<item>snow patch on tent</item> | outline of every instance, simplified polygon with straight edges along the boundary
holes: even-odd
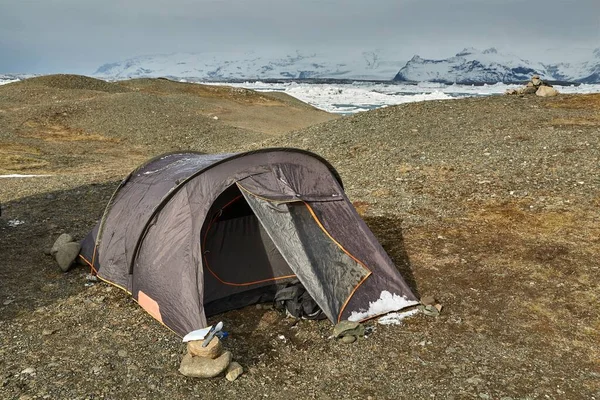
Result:
[[[393,294],[388,291],[382,291],[378,300],[369,303],[369,310],[362,310],[358,312],[354,311],[351,314],[348,318],[349,321],[360,321],[375,316],[384,314],[395,311],[418,304],[418,302],[409,300],[404,296]]]
[[[403,319],[414,315],[418,313],[420,309],[414,309],[402,312],[398,312],[390,313],[378,319],[378,323],[382,325],[400,325]]]

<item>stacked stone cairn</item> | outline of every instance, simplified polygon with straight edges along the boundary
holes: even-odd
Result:
[[[511,95],[530,95],[534,94],[541,97],[550,97],[555,96],[559,94],[557,90],[553,88],[550,84],[540,79],[539,75],[533,75],[530,81],[524,87],[517,89],[508,89],[504,94]]]
[[[180,365],[179,372],[185,376],[199,378],[212,378],[224,373],[228,381],[235,381],[243,372],[243,367],[238,363],[232,360],[232,353],[224,350],[219,338],[215,336],[211,340],[206,347],[202,347],[203,340],[191,341],[187,342],[187,352],[184,356]]]
[[[81,249],[80,243],[74,241],[71,235],[67,233],[63,233],[58,237],[50,250],[45,252],[54,257],[63,272],[67,272],[76,261]]]

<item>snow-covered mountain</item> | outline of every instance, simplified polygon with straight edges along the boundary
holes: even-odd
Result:
[[[14,82],[18,82],[18,81],[36,76],[37,75],[29,74],[14,74],[0,73],[0,85]]]
[[[546,65],[548,73],[552,75],[554,79],[568,81],[574,81],[584,83],[600,83],[600,47],[592,51],[592,56],[583,61],[567,62],[561,62],[554,64],[550,64]]]
[[[580,56],[568,59],[575,60],[569,63],[565,62],[545,63],[526,60],[510,54],[501,54],[494,48],[481,51],[471,48],[467,48],[454,56],[447,59],[434,60],[430,59],[424,59],[416,55],[395,75],[394,81],[427,81],[445,83],[460,83],[464,84],[481,83],[493,83],[497,82],[512,83],[527,81],[534,74],[539,74],[543,79],[587,83],[600,83],[600,49],[596,49],[585,57]]]
[[[94,76],[107,79],[120,79],[142,77],[166,77],[189,78],[216,80],[263,79],[298,79],[321,78],[356,79],[391,80],[404,63],[391,58],[381,50],[362,51],[337,57],[326,54],[296,52],[289,54],[261,54],[256,52],[236,53],[181,53],[135,57],[124,61],[106,64],[98,68]]]
[[[426,81],[446,83],[469,83],[521,82],[530,79],[532,75],[537,73],[544,79],[550,79],[543,64],[524,60],[516,56],[500,54],[495,48],[480,51],[473,48],[467,48],[450,58],[440,60],[424,59],[416,55],[398,72],[394,79],[396,81]]]

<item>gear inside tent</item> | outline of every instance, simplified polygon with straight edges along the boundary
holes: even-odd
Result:
[[[261,302],[273,301],[277,291],[298,280],[326,317],[334,323],[344,320],[360,321],[417,304],[417,299],[393,263],[346,196],[339,174],[327,161],[315,154],[298,149],[276,148],[237,154],[207,154],[180,152],[159,156],[142,165],[121,182],[108,204],[101,219],[82,243],[81,258],[92,267],[99,278],[125,290],[150,314],[181,336],[207,325],[207,316]]]

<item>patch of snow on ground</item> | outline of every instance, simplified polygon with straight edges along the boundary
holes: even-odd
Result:
[[[0,79],[0,85],[8,84],[11,83],[20,81],[20,79]]]
[[[416,309],[409,310],[404,312],[400,312],[390,313],[378,319],[378,323],[382,325],[400,325],[403,319],[414,315],[419,313],[419,310],[415,308]]]
[[[352,321],[360,321],[372,317],[385,314],[393,311],[397,311],[412,306],[417,305],[418,301],[413,301],[406,299],[406,297],[391,293],[388,291],[382,291],[378,300],[369,303],[369,310],[362,310],[358,312],[353,311],[347,320]]]
[[[40,177],[44,177],[49,176],[51,175],[40,175],[14,174],[9,174],[7,175],[0,175],[0,179],[3,178],[23,178]]]
[[[7,223],[9,227],[16,227],[25,223],[24,221],[15,219],[16,220],[9,220]]]

